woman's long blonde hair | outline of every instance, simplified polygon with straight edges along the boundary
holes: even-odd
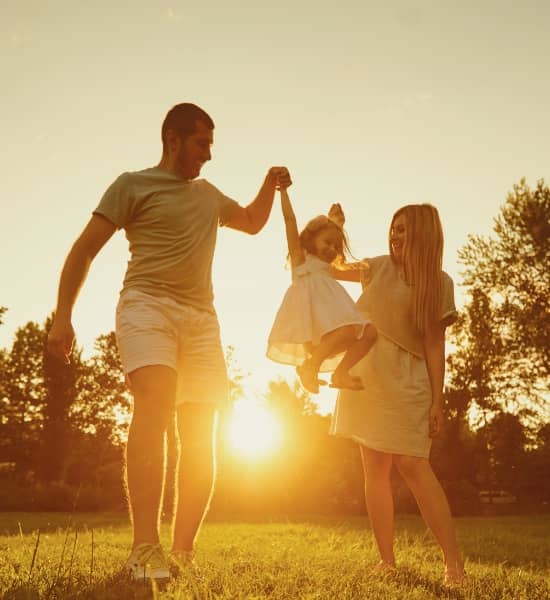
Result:
[[[438,211],[432,204],[411,204],[400,208],[393,216],[390,228],[390,254],[395,262],[391,246],[391,231],[395,221],[399,216],[404,215],[406,222],[406,241],[402,251],[404,271],[406,282],[413,286],[413,297],[411,310],[414,323],[419,332],[424,334],[428,325],[437,323],[440,315],[442,288],[443,231]]]

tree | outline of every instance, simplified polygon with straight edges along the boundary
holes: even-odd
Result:
[[[535,500],[550,503],[550,423],[544,423],[538,430],[532,447],[528,449],[526,464],[522,479],[522,490],[523,494]]]
[[[68,464],[67,481],[73,484],[88,484],[96,488],[115,487],[118,491],[122,491],[123,455],[123,444],[128,428],[131,401],[119,355],[114,331],[97,337],[94,346],[95,353],[86,361],[81,364],[78,381],[78,394],[69,411],[69,416],[72,426],[74,444],[70,454],[70,463]]]
[[[80,350],[73,349],[69,365],[47,351],[47,336],[53,322],[53,314],[47,318],[42,330],[42,381],[45,393],[44,404],[42,413],[43,419],[41,440],[42,445],[39,457],[39,477],[45,481],[61,481],[65,479],[65,472],[70,460],[70,454],[69,450],[73,445],[73,423],[70,417],[72,407],[76,402],[78,396],[81,378],[84,370]]]
[[[519,185],[515,185],[495,221],[493,237],[471,236],[458,255],[464,267],[463,274],[464,284],[469,287],[469,301],[452,330],[451,340],[458,349],[449,359],[450,384],[447,397],[451,410],[456,415],[464,415],[474,400],[482,418],[489,417],[499,411],[521,413],[524,419],[531,418],[534,425],[543,418],[548,405],[544,396],[550,374],[550,312],[548,308],[548,297],[550,293],[550,243],[550,189],[540,180],[532,191],[522,179]]]
[[[486,292],[479,288],[473,288],[470,293],[470,301],[459,315],[457,321],[452,325],[450,338],[457,350],[448,357],[449,373],[449,385],[445,392],[451,418],[461,423],[468,418],[468,411],[473,400],[481,411],[497,411],[503,389],[508,383],[502,375],[504,356],[502,335],[497,325],[492,304]]]
[[[45,391],[42,384],[42,354],[44,338],[43,331],[37,323],[30,322],[16,330],[12,346],[10,352],[2,351],[2,394],[0,408],[0,460],[16,463],[18,470],[22,472],[35,467],[35,459],[38,454],[43,418],[43,409],[45,401]]]
[[[31,471],[44,481],[67,480],[67,472],[72,483],[94,482],[100,465],[116,460],[120,461],[120,441],[124,427],[124,420],[128,413],[129,400],[113,334],[102,336],[96,342],[96,354],[88,361],[82,360],[80,351],[74,349],[69,366],[51,356],[46,350],[47,333],[51,324],[51,317],[41,326],[31,321],[16,331],[11,351],[0,350],[0,461],[14,462],[18,472],[23,476]]]
[[[117,348],[116,337],[114,331],[100,336],[96,340],[94,346],[95,353],[83,366],[83,371],[79,395],[71,410],[71,418],[79,429],[91,434],[106,433],[113,443],[118,444],[127,432],[131,402],[131,398]]]
[[[517,415],[502,412],[477,431],[477,436],[486,445],[488,465],[479,472],[483,480],[478,482],[488,489],[503,489],[518,494],[525,462],[527,439],[525,429]]]

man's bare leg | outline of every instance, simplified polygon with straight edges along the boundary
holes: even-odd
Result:
[[[165,462],[165,431],[174,408],[176,373],[170,368],[159,364],[138,369],[129,374],[131,390],[134,397],[134,406],[126,451],[126,479],[130,512],[134,533],[133,548],[143,543],[159,544],[159,529],[160,511],[163,487]]]
[[[187,403],[178,407],[177,413],[178,429],[180,441],[180,455],[177,479],[177,499],[174,523],[172,552],[177,553],[192,553],[195,539],[208,509],[212,493],[216,469],[215,452],[216,412],[215,407],[209,404]]]

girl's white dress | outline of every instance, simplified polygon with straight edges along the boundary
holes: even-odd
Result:
[[[304,345],[318,345],[322,336],[338,328],[351,325],[355,326],[357,339],[361,337],[368,322],[362,315],[355,303],[340,283],[333,278],[330,271],[330,265],[313,255],[307,254],[304,263],[293,269],[291,285],[286,292],[273,324],[268,341],[267,357],[276,362],[299,366],[310,354]],[[328,358],[321,364],[320,372],[332,372],[341,360],[343,353]]]

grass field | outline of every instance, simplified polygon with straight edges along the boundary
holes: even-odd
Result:
[[[456,519],[458,534],[467,560],[468,584],[462,589],[449,591],[441,586],[442,565],[438,549],[420,519],[414,516],[399,516],[396,525],[396,553],[400,570],[388,580],[368,572],[378,559],[367,518],[311,518],[254,522],[207,522],[202,530],[197,549],[198,571],[181,576],[162,590],[153,590],[150,585],[130,583],[120,571],[130,545],[130,529],[125,516],[116,514],[0,513],[0,591],[5,599],[67,598],[121,599],[130,598],[186,598],[368,599],[407,600],[438,598],[540,600],[550,598],[549,570],[550,560],[550,515]],[[165,525],[162,539],[167,543],[169,531]]]

